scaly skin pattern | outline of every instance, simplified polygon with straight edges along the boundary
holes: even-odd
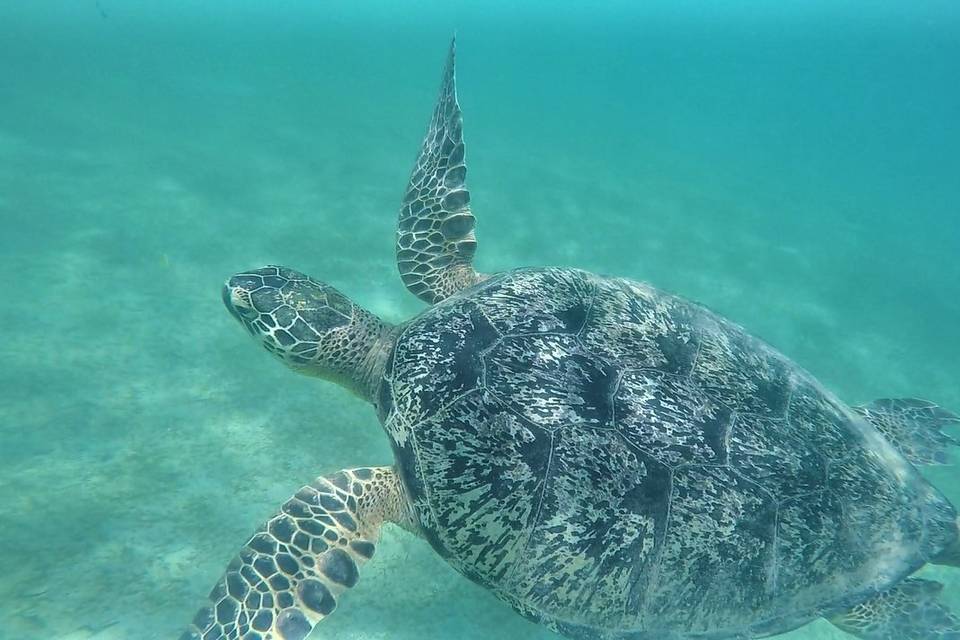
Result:
[[[223,289],[223,300],[228,310],[264,348],[294,370],[307,375],[315,375],[340,383],[364,398],[371,396],[371,388],[379,385],[377,361],[381,345],[387,343],[390,327],[351,301],[333,287],[289,268],[273,265],[233,275]]]
[[[856,637],[870,640],[955,640],[960,626],[960,619],[937,600],[943,587],[940,583],[916,578],[908,578],[891,589],[880,594],[835,617],[831,621],[840,628]]]
[[[573,638],[745,638],[778,633],[856,604],[915,570],[956,536],[953,508],[870,425],[784,356],[705,308],[638,283],[566,269],[540,268],[500,273],[441,302],[408,324],[399,336],[375,402],[397,457],[397,466],[424,536],[457,570],[491,590],[523,614]]]
[[[208,605],[200,609],[189,628],[181,636],[181,640],[304,640],[315,625],[333,612],[344,592],[357,584],[360,567],[373,556],[383,522],[392,522],[412,530],[416,529],[399,479],[392,467],[363,467],[342,471],[318,478],[311,484],[303,487],[266,523],[249,540],[210,593]]]
[[[401,278],[408,290],[429,304],[433,304],[482,279],[473,269],[472,262],[477,245],[474,231],[475,219],[469,206],[470,196],[466,186],[466,170],[461,111],[457,100],[455,73],[455,42],[451,42],[437,104],[405,193],[398,218],[396,256]]]

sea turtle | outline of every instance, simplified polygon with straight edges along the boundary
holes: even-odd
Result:
[[[939,430],[959,418],[929,402],[902,398],[849,407],[789,359],[707,308],[641,283],[568,268],[524,268],[491,275],[477,273],[472,265],[476,241],[465,176],[464,150],[451,44],[436,107],[400,209],[395,253],[404,285],[430,306],[409,322],[394,327],[356,305],[331,286],[285,267],[271,266],[234,275],[222,290],[229,311],[265,348],[294,370],[338,382],[372,404],[394,449],[395,465],[354,468],[323,476],[302,488],[250,538],[218,583],[182,638],[301,640],[336,607],[374,552],[382,523],[394,523],[427,540],[448,563],[526,616],[571,639],[640,640],[751,638],[779,634],[822,616],[859,638],[893,640],[960,638],[960,620],[936,599],[940,584],[910,576],[927,563],[959,565],[955,508],[915,470],[916,465],[945,462],[951,438]]]

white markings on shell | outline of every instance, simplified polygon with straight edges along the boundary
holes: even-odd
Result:
[[[808,610],[909,569],[925,552],[912,536],[936,510],[933,497],[921,510],[908,504],[926,485],[889,449],[864,432],[846,407],[775,350],[702,307],[627,280],[610,280],[568,269],[526,269],[493,276],[467,294],[436,304],[406,328],[396,349],[393,376],[395,412],[405,417],[385,425],[403,453],[416,451],[417,460],[402,465],[424,489],[412,498],[428,538],[458,570],[489,587],[502,598],[562,631],[689,628],[740,632],[760,617],[773,630],[787,611]],[[893,554],[877,562],[879,552]]]

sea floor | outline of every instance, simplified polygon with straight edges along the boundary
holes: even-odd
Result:
[[[452,21],[365,24],[341,12],[332,26],[312,11],[302,22],[287,16],[257,25],[199,10],[180,21],[174,11],[151,21],[100,2],[107,16],[71,11],[59,19],[10,10],[0,29],[8,65],[0,93],[0,268],[5,275],[0,310],[0,636],[24,640],[108,640],[177,637],[241,543],[282,501],[315,476],[344,467],[390,463],[392,453],[371,409],[338,387],[289,373],[249,340],[222,307],[218,288],[232,272],[269,263],[285,264],[327,281],[393,323],[423,308],[400,284],[393,261],[394,214],[431,109]],[[542,264],[569,265],[643,280],[708,304],[772,343],[853,404],[879,397],[921,396],[960,411],[960,225],[957,221],[958,106],[954,23],[921,32],[921,48],[906,35],[879,30],[848,39],[829,31],[777,41],[744,29],[745,39],[695,37],[676,24],[678,42],[653,27],[634,26],[650,38],[632,38],[627,23],[603,42],[594,23],[557,20],[536,33],[479,20],[460,24],[460,81],[481,271]],[[389,527],[375,558],[337,612],[311,637],[344,639],[554,638],[454,572],[423,542]],[[927,475],[960,504],[958,467],[943,467]],[[960,571],[937,569],[928,573],[946,583],[945,598],[960,611]],[[783,636],[795,640],[845,638],[824,621]]]

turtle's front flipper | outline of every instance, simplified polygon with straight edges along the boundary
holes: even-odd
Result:
[[[959,444],[957,440],[943,433],[942,428],[960,423],[960,417],[928,401],[908,398],[876,400],[866,405],[853,408],[856,412],[868,419],[912,464],[919,465],[945,464],[949,462],[948,446]]]
[[[863,640],[960,640],[960,619],[937,600],[943,585],[934,581],[910,578],[858,605],[849,611],[833,617],[829,620],[839,628]]]
[[[399,479],[391,467],[372,467],[347,470],[319,478],[296,493],[244,546],[210,594],[210,602],[197,613],[181,640],[302,640],[316,624],[334,610],[342,593],[357,583],[359,566],[372,557],[382,522],[392,522],[414,529],[411,512]]]
[[[432,305],[481,279],[472,266],[476,243],[474,232],[475,219],[470,210],[468,191],[465,184],[466,172],[461,112],[457,101],[455,81],[455,40],[450,47],[437,104],[404,196],[398,220],[397,237],[397,261],[402,280],[409,291]]]

